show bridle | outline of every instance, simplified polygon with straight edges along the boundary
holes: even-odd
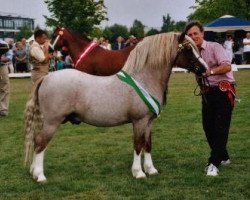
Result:
[[[190,62],[191,66],[187,67],[187,70],[190,72],[194,72],[196,76],[197,85],[195,89],[194,90],[194,95],[197,96],[203,95],[205,88],[205,86],[209,86],[209,83],[207,77],[203,76],[204,71],[199,67],[199,63],[201,63],[206,67],[204,68],[208,68],[207,64],[205,62],[201,57],[199,53],[196,51],[194,47],[190,41],[184,41],[178,45],[177,54],[175,59],[173,63],[173,65],[175,65],[178,58],[183,51],[187,51],[183,53],[188,53],[192,59],[190,59]],[[197,88],[200,87],[200,90],[197,94]],[[192,55],[191,57],[191,51],[195,56],[193,57]]]

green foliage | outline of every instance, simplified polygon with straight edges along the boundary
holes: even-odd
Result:
[[[175,24],[174,20],[172,20],[170,15],[168,13],[167,16],[163,16],[163,24],[161,28],[161,32],[169,32],[174,30],[174,24]]]
[[[158,34],[161,33],[156,29],[152,28],[146,33],[146,37],[147,36]]]
[[[172,73],[169,84],[168,102],[160,117],[155,120],[152,131],[152,155],[155,167],[159,170],[159,175],[151,176],[146,179],[140,180],[133,178],[131,174],[131,168],[133,156],[132,128],[131,124],[109,128],[99,128],[84,124],[78,126],[69,124],[62,124],[52,139],[46,151],[44,160],[45,174],[49,181],[45,184],[38,184],[33,181],[28,169],[23,167],[23,144],[24,140],[23,129],[23,111],[32,86],[30,79],[10,79],[11,91],[9,116],[5,118],[0,118],[0,200],[29,200],[79,199],[84,200],[118,200],[127,199],[136,200],[149,199],[162,200],[166,199],[175,200],[235,200],[246,200],[250,199],[249,183],[250,175],[249,167],[250,163],[249,135],[250,119],[250,70],[235,72],[238,96],[242,98],[241,104],[236,104],[234,111],[230,131],[228,146],[232,162],[230,166],[220,168],[220,173],[218,177],[206,177],[203,170],[209,154],[209,148],[202,129],[201,120],[200,97],[193,96],[193,90],[195,86],[194,75],[187,73]]]
[[[102,37],[103,33],[102,29],[98,27],[94,27],[89,35],[90,37],[94,38],[94,37],[98,38]]]
[[[67,0],[45,0],[45,2],[48,6],[48,10],[50,11],[52,17],[46,17],[46,24],[51,27],[64,26],[73,30],[84,33],[88,35],[92,31],[95,26],[100,24],[106,17],[106,13],[104,4],[104,0]]]
[[[173,20],[172,19],[170,15],[168,13],[167,16],[163,16],[163,24],[161,28],[161,32],[166,32],[175,31],[182,32],[186,24],[186,22],[184,21],[180,21],[176,22]]]
[[[27,39],[32,36],[33,33],[31,29],[27,27],[21,27],[19,32],[15,34],[15,38],[14,36],[15,41],[19,41],[23,38],[26,38]]]
[[[138,38],[144,37],[144,30],[145,26],[138,20],[134,20],[133,24],[130,30],[130,35],[133,35]]]
[[[111,39],[113,34],[109,27],[105,27],[105,29],[103,31],[103,37],[110,40]]]
[[[108,38],[112,43],[115,42],[118,36],[122,36],[124,38],[128,38],[129,34],[128,29],[126,26],[117,24],[112,25],[114,26],[106,27],[105,30],[105,34],[109,35],[111,36],[105,38]],[[113,34],[110,34],[111,33]]]
[[[196,0],[196,6],[192,7],[196,10],[193,13],[188,16],[188,20],[198,20],[202,23],[204,24],[214,20],[224,15],[233,15],[233,16],[241,18],[250,20],[250,1],[248,0],[200,0]]]

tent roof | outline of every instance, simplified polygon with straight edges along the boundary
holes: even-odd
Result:
[[[223,32],[230,31],[241,30],[250,31],[250,21],[243,19],[237,18],[233,16],[229,15],[225,15],[213,21],[208,23],[204,26],[204,30],[206,31]]]

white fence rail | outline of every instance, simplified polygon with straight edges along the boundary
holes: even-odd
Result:
[[[29,78],[31,75],[31,73],[10,73],[9,76],[11,78]],[[232,67],[233,71],[237,71],[243,69],[250,69],[250,65],[238,65],[232,64]],[[180,68],[176,67],[175,66],[172,70],[173,73],[178,72],[182,72],[186,73],[187,71],[187,70]]]

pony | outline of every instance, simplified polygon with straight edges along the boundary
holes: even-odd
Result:
[[[79,70],[90,74],[102,76],[106,76],[114,74],[121,70],[122,67],[125,63],[129,54],[134,47],[135,46],[130,46],[120,50],[107,50],[100,47],[96,43],[92,41],[84,35],[72,31],[66,28],[61,28],[57,27],[52,35],[52,39],[50,43],[50,48],[54,50],[54,49],[58,49],[63,47],[67,48],[72,59],[75,64],[75,68]]]
[[[38,183],[46,181],[43,164],[45,150],[49,142],[52,138],[57,128],[68,115],[75,113],[81,121],[94,126],[103,127],[107,127],[116,126],[132,122],[133,128],[134,158],[132,166],[132,175],[136,178],[145,178],[147,174],[151,175],[159,173],[154,166],[151,155],[152,144],[151,143],[151,130],[152,124],[158,113],[153,113],[132,87],[119,79],[124,75],[129,77],[143,89],[143,93],[149,93],[158,103],[159,109],[163,106],[166,92],[168,87],[168,82],[173,65],[177,65],[197,74],[200,75],[205,72],[206,68],[205,62],[199,56],[198,50],[193,41],[187,35],[171,32],[145,37],[131,52],[123,68],[123,75],[121,76],[115,75],[103,77],[104,76],[95,76],[72,69],[67,69],[53,72],[39,80],[34,87],[32,94],[26,105],[24,118],[25,122],[25,163],[31,163],[30,168],[30,172]],[[144,172],[141,166],[141,155],[144,149]]]

